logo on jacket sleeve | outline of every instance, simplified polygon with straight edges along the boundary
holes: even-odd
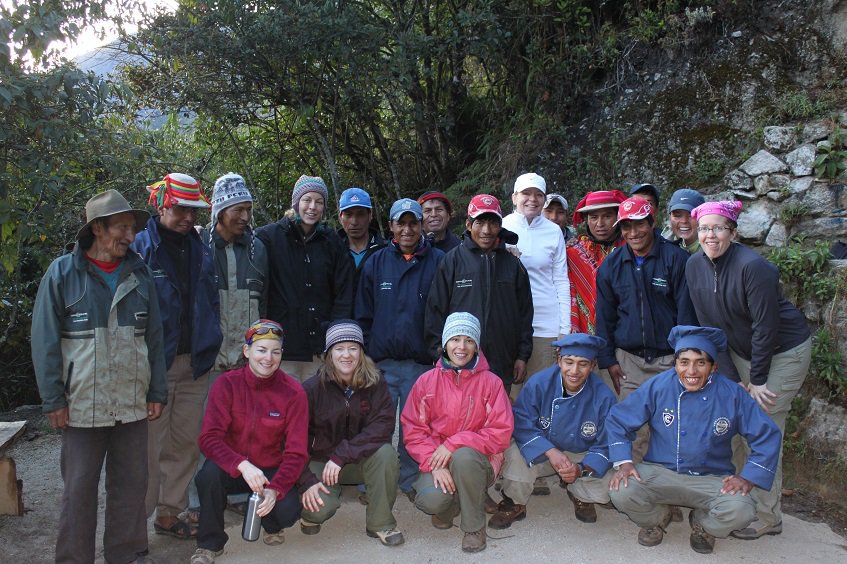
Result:
[[[538,418],[538,424],[541,430],[548,430],[551,424],[551,418],[542,416]]]
[[[718,417],[714,422],[714,435],[719,436],[726,434],[729,430],[731,426],[729,419],[725,417]]]
[[[591,421],[586,421],[581,424],[580,430],[580,434],[583,438],[587,439],[591,439],[595,437],[597,433],[597,426],[595,422]]]
[[[662,421],[666,427],[670,427],[673,423],[675,418],[673,410],[667,408],[663,410],[662,417]]]

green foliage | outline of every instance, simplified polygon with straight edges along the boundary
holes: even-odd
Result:
[[[801,202],[799,203],[789,203],[784,205],[780,210],[779,215],[780,219],[787,228],[795,225],[811,212],[811,208],[806,204]]]
[[[703,157],[695,160],[693,167],[693,172],[695,180],[701,184],[705,184],[723,175],[725,171],[725,165],[724,161],[718,158],[710,157]]]
[[[785,285],[787,297],[799,307],[810,301],[818,303],[826,303],[834,297],[836,286],[835,280],[826,274],[831,255],[828,241],[816,241],[813,247],[809,248],[803,246],[803,237],[794,237],[786,247],[775,248],[767,258],[779,268],[781,282]]]
[[[847,390],[847,365],[844,357],[838,348],[837,343],[827,327],[822,327],[813,338],[811,369],[817,380],[824,384],[828,392],[830,398],[843,395]]]
[[[834,125],[834,130],[826,142],[821,143],[818,147],[818,154],[813,164],[816,175],[820,178],[825,178],[834,179],[841,175],[847,168],[847,148],[845,148],[845,137],[847,137],[847,132],[841,130],[838,125]]]
[[[775,103],[774,112],[774,117],[778,119],[791,120],[800,120],[825,115],[828,109],[823,101],[812,101],[805,91],[795,91],[782,94]]]

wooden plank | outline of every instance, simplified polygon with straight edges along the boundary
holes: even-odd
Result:
[[[7,458],[0,458],[0,515],[14,515],[19,516],[23,515],[22,490],[22,482],[16,479],[16,466],[14,460]]]
[[[17,421],[15,422],[0,422],[0,452],[12,444],[23,432],[26,426],[26,421]]]

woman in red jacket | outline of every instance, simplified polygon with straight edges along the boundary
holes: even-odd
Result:
[[[341,484],[365,484],[367,490],[366,535],[379,539],[384,546],[396,546],[404,543],[404,536],[397,529],[392,509],[396,499],[399,475],[398,455],[391,443],[395,425],[395,407],[382,374],[365,352],[362,329],[353,320],[337,320],[327,328],[324,361],[317,374],[303,383],[309,402],[309,442],[311,459],[297,482],[303,508],[300,525],[303,533],[309,535],[318,534],[322,524],[333,516],[340,506]]]
[[[486,548],[485,512],[484,507],[487,490],[499,472],[512,434],[514,424],[510,401],[499,377],[488,370],[488,363],[478,348],[481,330],[479,320],[469,313],[456,312],[447,317],[442,334],[442,346],[444,353],[434,368],[421,376],[413,386],[401,416],[406,450],[419,464],[420,474],[414,486],[417,493],[415,504],[419,509],[432,516],[432,525],[439,529],[449,529],[456,514],[461,512],[462,550],[466,552],[478,552]]]
[[[265,545],[278,545],[284,543],[283,529],[292,526],[300,515],[299,495],[294,485],[308,459],[307,446],[308,405],[306,395],[298,381],[278,369],[282,355],[282,327],[273,321],[259,319],[246,331],[243,353],[247,360],[247,366],[223,373],[211,387],[199,442],[200,447],[207,460],[195,479],[200,501],[200,516],[196,551],[191,560],[191,564],[210,564],[222,553],[229,536],[224,532],[224,512],[228,494],[255,492],[263,496],[257,512],[262,519]]]

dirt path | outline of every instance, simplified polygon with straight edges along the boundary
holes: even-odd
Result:
[[[218,562],[237,564],[278,561],[335,563],[366,562],[452,562],[460,558],[471,562],[520,562],[552,555],[557,561],[588,562],[703,562],[703,558],[688,547],[688,523],[672,523],[663,543],[655,548],[640,547],[636,542],[637,527],[620,514],[611,510],[598,510],[598,522],[590,526],[576,521],[563,490],[554,486],[552,496],[532,498],[527,519],[504,531],[491,531],[488,549],[476,556],[460,553],[461,532],[456,528],[446,531],[434,530],[429,523],[429,517],[417,511],[405,497],[399,496],[395,509],[399,527],[406,535],[406,545],[391,549],[382,547],[364,534],[364,508],[356,501],[354,489],[345,492],[344,503],[336,516],[326,524],[318,536],[308,538],[295,528],[287,532],[286,543],[279,547],[267,547],[262,542],[246,543],[240,539],[240,517],[227,512],[228,533],[231,539]],[[19,441],[10,452],[18,464],[18,475],[24,482],[24,501],[26,512],[23,517],[0,516],[0,564],[34,564],[52,562],[62,485],[59,475],[60,435],[47,433]],[[783,534],[754,541],[718,540],[713,561],[774,562],[847,562],[847,540],[836,534],[825,523],[810,523],[786,515]],[[193,541],[179,541],[153,534],[151,525],[150,552],[159,564],[187,563],[194,549]],[[98,535],[98,563],[103,562],[101,545],[103,498],[101,493],[101,520]]]

